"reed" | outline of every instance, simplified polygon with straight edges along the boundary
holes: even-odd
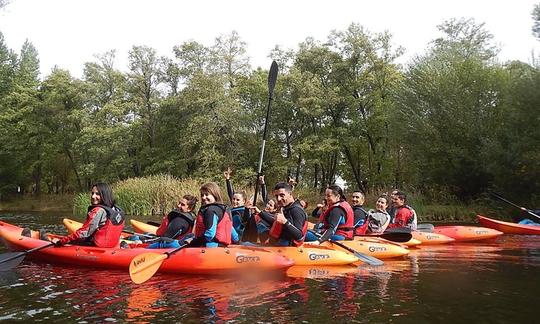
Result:
[[[175,208],[179,200],[183,195],[188,194],[199,196],[199,189],[202,182],[191,178],[183,179],[179,179],[169,175],[155,175],[146,177],[134,178],[123,180],[112,185],[113,190],[117,205],[123,209],[128,215],[141,216],[162,215]],[[89,203],[89,193],[79,193],[74,200],[74,212],[77,216],[86,214]]]

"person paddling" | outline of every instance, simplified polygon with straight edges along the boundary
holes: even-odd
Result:
[[[160,225],[156,231],[156,235],[160,236],[160,240],[149,245],[148,248],[177,248],[183,243],[184,239],[191,235],[193,230],[196,217],[194,213],[195,206],[198,201],[196,197],[188,194],[185,194],[180,200],[177,206],[177,208],[168,213],[168,215],[164,217]]]
[[[388,206],[388,198],[385,194],[378,197],[376,204],[376,209],[374,210],[372,209],[368,211],[366,221],[356,232],[361,235],[362,234],[380,234],[384,232],[388,226],[390,222],[391,217],[386,210]]]
[[[344,240],[353,240],[354,213],[351,206],[347,201],[342,189],[336,185],[330,185],[325,192],[325,198],[329,207],[321,214],[319,221],[320,227],[317,231],[322,236],[318,237],[310,231],[308,238],[310,244],[319,244],[330,239],[335,241]]]
[[[270,229],[268,233],[269,237],[268,241],[262,243],[281,246],[299,246],[303,244],[307,230],[307,216],[304,209],[298,200],[295,200],[292,194],[292,186],[287,183],[281,182],[276,184],[273,191],[278,209],[280,209],[273,214],[267,211],[261,211],[255,206],[251,207],[254,211],[255,215],[268,224],[270,224]]]
[[[367,217],[367,212],[363,207],[364,202],[365,204],[365,198],[364,194],[360,191],[358,190],[354,190],[351,196],[351,200],[352,204],[351,204],[354,214],[354,221],[355,235],[357,230],[357,229],[362,228],[361,227],[364,223]]]
[[[392,223],[389,226],[389,228],[402,227],[407,227],[413,230],[417,230],[417,216],[415,211],[411,207],[407,205],[407,199],[405,193],[398,191],[392,198],[392,204],[396,209],[396,213]]]
[[[61,246],[69,243],[77,245],[87,245],[108,248],[118,246],[124,225],[125,219],[124,213],[120,208],[116,206],[111,187],[106,183],[96,183],[91,190],[91,204],[88,208],[87,218],[83,225],[76,231],[70,235],[64,237],[55,242],[55,246]]]
[[[233,242],[239,241],[238,233],[233,228],[230,212],[227,207],[223,202],[220,188],[215,182],[209,182],[202,185],[200,189],[201,206],[197,215],[195,227],[195,237],[189,244],[190,247],[199,247],[203,246],[208,247],[227,246]]]
[[[232,182],[230,178],[232,172],[230,168],[223,172],[226,182],[226,186],[229,199],[231,206],[231,217],[233,222],[233,226],[240,237],[243,232],[250,217],[249,209],[245,207],[247,196],[244,191],[235,192],[233,188]]]

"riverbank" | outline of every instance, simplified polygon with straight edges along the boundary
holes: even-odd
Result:
[[[74,209],[74,195],[64,194],[65,195],[49,194],[43,194],[39,196],[18,196],[6,201],[0,201],[0,211],[9,212],[55,212],[67,214],[73,213]],[[495,213],[489,207],[477,205],[448,205],[428,204],[415,206],[418,213],[420,222],[476,222],[476,214],[490,215]],[[316,202],[312,201],[307,210],[309,216]]]
[[[30,195],[23,195],[0,201],[0,211],[9,212],[27,211],[38,212],[67,212],[71,213],[73,210],[74,195],[70,194],[42,194],[38,196]]]

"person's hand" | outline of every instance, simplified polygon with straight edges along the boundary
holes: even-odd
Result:
[[[266,176],[263,175],[259,176],[258,181],[259,179],[259,184],[261,184],[261,185],[265,184],[265,177]]]
[[[228,168],[227,166],[227,171],[226,169],[223,173],[227,181],[228,180],[230,179],[230,174],[231,176],[232,171],[229,166]]]
[[[315,241],[304,242],[304,244],[313,245],[315,246],[319,246],[321,244],[320,241],[317,240]]]
[[[317,208],[321,208],[325,206],[324,204],[320,203],[319,202],[316,206]]]
[[[276,214],[276,221],[281,224],[285,224],[287,221],[287,220],[282,212],[280,212]]]
[[[294,187],[297,183],[292,177],[288,176],[288,178],[287,183],[292,186]]]
[[[249,208],[252,213],[257,214],[261,212],[259,208],[256,206],[250,206],[252,205],[246,207]]]
[[[65,244],[62,239],[59,239],[53,242],[55,247],[62,247],[64,244],[65,246]]]

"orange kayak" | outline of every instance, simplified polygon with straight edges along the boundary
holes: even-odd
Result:
[[[453,238],[457,242],[475,241],[495,238],[503,234],[502,232],[489,228],[484,227],[470,226],[435,226],[433,233],[440,234]]]
[[[477,215],[479,223],[484,226],[493,229],[500,231],[506,234],[531,235],[540,235],[540,226],[529,225],[525,225],[514,223],[497,220],[486,217],[485,216]]]
[[[359,259],[353,255],[346,252],[323,247],[306,246],[308,245],[300,247],[284,247],[264,246],[264,249],[270,252],[280,255],[289,259],[293,260],[295,265],[304,266],[323,266],[346,265],[354,263],[359,261]],[[62,223],[67,227],[69,232],[74,232],[83,224],[69,219],[64,219]],[[155,231],[156,226],[149,225],[132,219],[132,223],[140,230],[142,229],[153,230]],[[234,247],[237,245],[232,245],[229,247]]]
[[[452,238],[442,234],[417,231],[412,231],[411,234],[412,234],[414,239],[421,241],[422,245],[430,245],[443,244],[450,243],[455,241],[456,240]]]
[[[233,248],[185,248],[172,255],[164,261],[159,269],[160,272],[175,273],[206,274],[215,274],[232,273],[243,270],[279,270],[284,271],[293,265],[293,261],[275,253],[271,253],[261,248],[237,247]],[[116,248],[103,248],[88,246],[68,245],[61,247],[51,247],[30,253],[26,256],[31,259],[48,263],[58,263],[95,268],[118,269],[126,269],[126,274],[132,259],[140,254],[148,252],[164,253],[173,249],[160,249],[130,248],[126,249]],[[23,228],[0,221],[0,236],[11,251],[23,251],[49,244],[48,242],[20,235]]]
[[[409,254],[409,250],[400,244],[390,242],[377,238],[370,238],[360,237],[358,240],[355,236],[355,239],[350,241],[346,240],[338,242],[356,251],[380,259],[385,259],[403,256]],[[331,242],[326,241],[321,244],[321,246],[325,246],[340,250],[346,250],[341,247]]]

